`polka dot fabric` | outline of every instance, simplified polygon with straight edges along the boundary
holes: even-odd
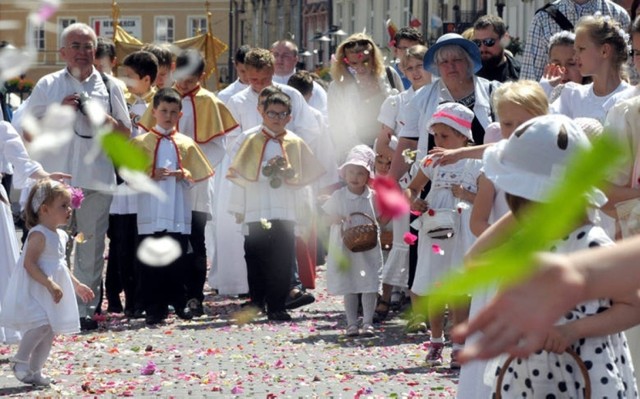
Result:
[[[541,398],[574,399],[584,398],[585,382],[579,369],[573,358],[566,354],[561,355],[545,352],[538,352],[525,360],[519,359],[511,363],[506,373],[501,389],[502,398]],[[580,339],[571,346],[581,358],[588,371],[592,388],[592,398],[637,398],[638,395],[630,353],[623,332],[606,336]],[[573,232],[555,245],[552,249],[559,253],[568,253],[587,248],[613,244],[601,227],[585,225]],[[565,315],[557,324],[563,324],[597,314],[611,308],[611,301],[606,299],[581,303]]]

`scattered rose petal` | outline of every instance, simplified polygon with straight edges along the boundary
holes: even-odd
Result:
[[[432,247],[432,252],[435,254],[440,255],[444,255],[445,253],[443,249],[438,245],[437,244],[433,244]]]
[[[414,245],[416,242],[418,238],[418,237],[410,232],[405,232],[403,238],[404,242],[409,245]]]
[[[156,364],[152,361],[148,361],[148,362],[141,370],[141,375],[152,375],[155,373],[156,369]]]
[[[272,226],[271,222],[269,221],[265,218],[261,218],[260,220],[261,226],[264,230],[270,230]]]
[[[373,188],[376,193],[375,200],[377,209],[380,213],[380,216],[384,218],[397,218],[407,214],[410,210],[410,206],[409,201],[393,179],[387,176],[378,176],[373,181]]]
[[[160,267],[169,265],[181,255],[182,251],[179,243],[171,237],[165,236],[160,238],[148,237],[141,242],[137,252],[138,259],[147,265],[152,266]]]
[[[435,214],[435,210],[431,209],[429,209],[427,213],[429,216],[433,217]]]
[[[48,106],[41,120],[30,114],[25,114],[23,118],[21,127],[23,131],[31,135],[32,139],[28,146],[29,152],[33,159],[45,164],[48,170],[67,170],[66,166],[68,159],[67,148],[74,135],[74,125],[76,117],[76,112],[72,107],[55,103]]]
[[[86,242],[87,241],[83,232],[78,232],[80,233],[77,233],[74,239],[76,243],[81,244]]]
[[[244,389],[240,386],[236,385],[231,389],[231,393],[234,394],[240,394],[244,393]]]
[[[136,171],[123,167],[118,169],[119,176],[127,183],[127,187],[133,191],[128,193],[125,187],[123,195],[130,195],[136,192],[141,192],[148,193],[152,195],[162,202],[166,201],[166,195],[160,188],[155,181],[154,181],[146,174],[142,172]]]

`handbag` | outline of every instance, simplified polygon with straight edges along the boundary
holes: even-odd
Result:
[[[378,227],[376,221],[370,216],[361,212],[355,212],[350,214],[348,219],[353,220],[353,216],[361,216],[369,220],[371,223],[362,224],[350,227],[346,227],[347,221],[343,221],[341,228],[343,242],[346,248],[353,252],[363,252],[375,248],[378,243]]]
[[[422,218],[422,228],[430,238],[439,239],[448,239],[455,236],[458,213],[456,210],[444,208],[440,209],[431,209],[426,213],[423,214]]]
[[[583,393],[585,399],[591,399],[591,382],[589,374],[585,364],[577,353],[572,349],[568,348],[565,353],[573,358],[579,369],[583,377],[585,385]],[[511,356],[506,359],[506,360],[502,366],[496,381],[496,389],[494,397],[496,399],[502,399],[502,392],[503,381],[506,373],[510,365],[517,357]],[[525,378],[524,376],[521,378]]]

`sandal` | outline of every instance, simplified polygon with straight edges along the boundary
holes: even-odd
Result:
[[[347,337],[355,337],[359,336],[360,332],[358,326],[356,325],[351,325],[347,327],[346,334]]]
[[[373,319],[375,323],[378,323],[384,321],[387,317],[390,309],[390,305],[389,302],[385,301],[380,298],[378,300]],[[384,310],[380,310],[380,309],[381,304],[384,308]]]

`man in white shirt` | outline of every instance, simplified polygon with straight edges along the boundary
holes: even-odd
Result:
[[[76,248],[74,274],[80,281],[88,286],[96,293],[100,290],[104,265],[105,237],[108,225],[108,217],[112,196],[110,192],[116,185],[116,178],[113,164],[102,152],[89,162],[84,159],[94,145],[94,137],[96,129],[85,114],[86,101],[90,100],[102,106],[106,113],[105,123],[109,129],[118,131],[129,136],[131,125],[124,95],[120,87],[105,75],[101,75],[94,67],[95,53],[97,42],[96,34],[88,25],[81,23],[74,23],[65,28],[60,36],[63,47],[59,51],[66,64],[65,68],[45,76],[38,81],[30,97],[24,113],[30,113],[39,118],[45,114],[50,104],[57,103],[72,107],[77,110],[74,125],[75,134],[71,142],[63,146],[60,157],[68,159],[68,168],[64,171],[72,174],[71,185],[82,188],[85,196],[82,207],[76,210],[77,230],[86,237],[86,241]],[[78,301],[82,330],[91,330],[97,328],[97,322],[91,318],[100,305],[100,297],[96,295],[95,299],[87,303]]]
[[[237,75],[237,79],[216,94],[219,99],[226,104],[231,97],[248,86],[248,82],[246,76],[246,69],[244,64],[246,55],[251,49],[251,47],[247,45],[242,45],[236,52],[234,58],[234,65]]]
[[[274,82],[286,85],[289,79],[296,71],[295,65],[299,62],[298,48],[296,44],[288,40],[281,40],[274,43],[270,49],[275,59],[273,80]],[[320,111],[323,115],[327,115],[327,94],[320,84],[314,81],[314,86],[311,98],[307,101],[310,106]]]

